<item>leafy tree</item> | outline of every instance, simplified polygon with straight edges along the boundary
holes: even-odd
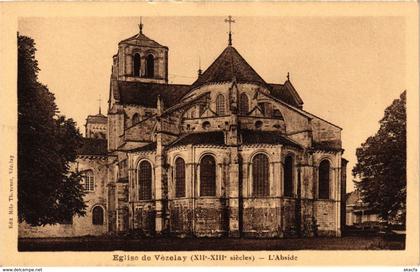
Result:
[[[69,219],[76,214],[83,216],[85,207],[83,199],[84,192],[80,182],[80,174],[70,173],[70,163],[76,160],[76,149],[81,145],[81,136],[74,121],[59,115],[54,96],[45,85],[38,82],[38,74],[39,70],[38,63],[35,57],[36,48],[33,39],[18,34],[18,208],[19,220],[23,220],[32,225],[41,225],[59,223]]]
[[[360,178],[356,185],[361,192],[361,196],[366,203],[373,209],[379,212],[380,217],[388,222],[395,220],[405,224],[406,206],[406,90],[400,96],[400,98],[393,101],[391,105],[385,109],[384,117],[380,121],[380,127],[378,131],[375,135],[370,137],[356,150],[356,154],[358,162],[353,169],[353,176]]]

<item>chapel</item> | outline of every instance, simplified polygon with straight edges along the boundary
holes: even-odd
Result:
[[[168,84],[168,48],[145,36],[142,23],[137,34],[118,43],[118,52],[113,57],[108,107],[108,160],[111,166],[108,170],[108,198],[109,232],[138,231],[147,235],[171,234],[176,236],[215,237],[221,236],[236,237],[285,237],[297,235],[320,235],[339,236],[341,232],[342,195],[345,188],[345,161],[342,157],[341,128],[304,110],[302,100],[289,78],[282,84],[266,82],[247,62],[233,45],[230,31],[227,46],[206,70],[200,71],[192,85]]]
[[[253,237],[340,236],[345,220],[346,161],[343,157],[340,127],[304,110],[304,102],[288,77],[283,83],[267,83],[241,55],[233,45],[231,31],[229,31],[227,46],[205,71],[200,70],[192,84],[168,84],[169,48],[146,36],[141,22],[138,33],[119,42],[117,52],[113,57],[107,116],[100,114],[87,117],[85,141],[73,170],[85,173],[84,183],[89,203],[86,218],[74,218],[68,236],[87,235],[100,235],[106,233],[137,233],[147,236],[170,235],[180,237]]]

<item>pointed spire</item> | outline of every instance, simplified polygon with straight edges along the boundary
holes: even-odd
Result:
[[[143,24],[142,21],[142,17],[140,17],[140,24],[138,25],[139,27],[139,36],[142,35]]]
[[[226,18],[224,21],[225,22],[229,23],[229,32],[228,45],[231,46],[232,46],[232,39],[231,24],[236,22],[234,21],[236,20],[233,20],[232,16],[229,15],[227,20]]]
[[[287,81],[290,81],[290,73],[288,71],[287,76]]]

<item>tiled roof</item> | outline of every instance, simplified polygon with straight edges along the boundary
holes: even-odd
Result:
[[[325,141],[323,142],[313,142],[312,144],[312,148],[315,149],[329,151],[340,151],[344,150],[340,147],[338,145],[337,141]]]
[[[155,41],[146,36],[142,33],[140,33],[119,42],[121,43],[118,44],[124,43],[128,44],[132,44],[144,46],[155,47],[165,47],[167,46],[163,46]]]
[[[107,140],[105,139],[85,138],[83,138],[81,147],[77,150],[77,154],[80,155],[107,155]]]
[[[236,78],[236,81],[242,83],[255,83],[267,86],[266,82],[260,77],[257,73],[246,61],[238,52],[234,47],[228,46],[217,58],[192,85],[192,89],[196,88],[202,85],[210,83],[214,83],[231,82],[233,78]]]
[[[177,103],[180,99],[189,89],[190,85],[172,84],[146,83],[136,82],[118,81],[119,99],[121,104],[132,104],[139,105],[147,107],[156,107],[157,99],[159,95],[163,101],[165,109]]]
[[[207,132],[193,133],[182,136],[177,140],[173,142],[170,146],[174,146],[189,145],[189,144],[196,145],[208,144],[209,145],[224,145],[224,135],[223,131],[209,131],[211,132]]]
[[[286,145],[294,147],[301,148],[301,146],[284,136],[277,132],[271,131],[249,130],[241,130],[242,139],[242,143],[245,144],[279,144]]]
[[[284,84],[274,84],[270,83],[269,85],[272,87],[270,91],[271,95],[292,106],[300,108],[303,103],[303,102],[299,96],[296,91],[293,91],[294,88],[293,87],[289,81],[285,81],[287,82]],[[290,85],[292,88],[288,88],[287,85]]]
[[[99,123],[103,123],[106,124],[107,122],[107,117],[105,115],[98,113],[100,114],[94,115],[89,115],[87,118],[87,122]]]
[[[157,146],[156,142],[152,142],[150,143],[145,145],[141,147],[135,148],[129,151],[137,152],[148,151],[152,151],[156,150],[156,146]]]

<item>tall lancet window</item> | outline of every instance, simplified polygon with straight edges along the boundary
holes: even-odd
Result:
[[[320,163],[319,168],[319,188],[318,186],[319,194],[319,199],[329,199],[330,197],[330,164],[328,160],[324,160]]]
[[[175,186],[176,194],[175,192],[176,197],[185,197],[185,161],[181,158],[177,158],[175,162]]]
[[[136,77],[140,76],[140,55],[139,53],[135,53],[133,59],[133,76],[138,76]]]
[[[152,197],[152,168],[151,164],[147,161],[143,161],[139,164],[138,171],[139,195],[139,199],[142,200],[150,200]]]
[[[225,99],[223,95],[221,94],[219,94],[216,99],[216,111],[217,115],[221,116],[225,115]]]
[[[146,59],[146,77],[151,78],[155,77],[154,76],[154,60],[154,56],[151,54],[149,54]]]
[[[239,114],[244,115],[248,114],[249,110],[249,103],[248,96],[244,93],[243,92],[240,96]]]
[[[291,197],[293,196],[293,159],[291,156],[287,156],[284,163],[283,179],[284,181],[284,196]]]
[[[267,156],[263,154],[258,154],[253,158],[252,163],[252,169],[253,185],[252,187],[254,196],[269,196],[269,161]]]
[[[206,155],[201,159],[200,166],[200,196],[215,196],[216,194],[216,165],[214,157],[210,155]]]

